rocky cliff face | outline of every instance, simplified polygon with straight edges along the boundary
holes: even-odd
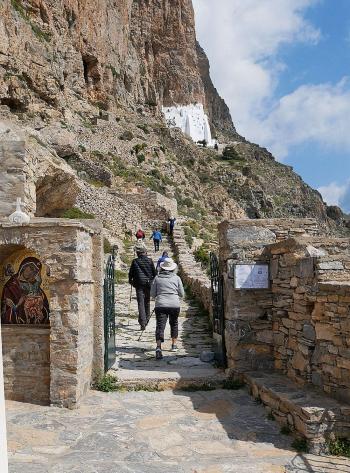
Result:
[[[228,108],[211,81],[207,56],[196,41],[192,0],[0,0],[0,113],[6,116],[6,127],[22,130],[27,142],[30,172],[26,178],[30,189],[27,208],[35,212],[35,196],[37,215],[56,216],[74,204],[95,215],[115,231],[124,227],[110,223],[129,220],[130,210],[120,194],[151,189],[177,199],[181,212],[189,218],[210,224],[225,218],[295,216],[313,216],[328,224],[327,209],[318,193],[311,189],[287,167],[275,162],[269,153],[255,145],[250,144],[236,133]],[[203,103],[215,132],[221,140],[231,144],[231,156],[226,160],[220,153],[200,148],[177,130],[167,130],[160,107],[182,104]],[[67,191],[67,181],[73,190],[68,200],[59,196]]]
[[[50,106],[61,108],[70,106],[80,98],[87,98],[98,103],[104,108],[113,109],[118,105],[159,107],[177,104],[203,103],[216,127],[234,130],[227,107],[212,85],[209,76],[209,66],[205,55],[196,42],[193,7],[191,0],[142,0],[138,1],[126,0],[3,0],[1,7],[0,34],[0,101],[15,111],[34,111],[41,107]]]

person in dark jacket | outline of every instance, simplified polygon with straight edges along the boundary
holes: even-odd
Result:
[[[150,317],[150,290],[152,282],[157,273],[152,259],[147,256],[147,251],[144,246],[138,244],[135,248],[137,256],[132,262],[129,272],[129,282],[136,290],[136,294],[137,298],[139,315],[138,320],[141,330],[144,330]]]
[[[159,247],[160,243],[162,240],[162,236],[161,232],[157,229],[155,229],[152,234],[151,238],[149,239],[153,239],[154,244],[155,252],[159,251]]]
[[[176,222],[176,218],[174,217],[170,217],[168,221],[169,229],[169,234],[172,235],[173,235],[174,229]]]

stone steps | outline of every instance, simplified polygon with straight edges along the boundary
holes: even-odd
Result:
[[[118,378],[119,384],[127,388],[141,387],[147,389],[161,390],[181,388],[192,385],[201,385],[209,383],[214,386],[219,386],[226,377],[224,371],[215,367],[213,363],[205,363],[200,360],[200,356],[203,351],[212,351],[212,339],[209,318],[205,316],[196,301],[188,297],[181,301],[181,308],[179,322],[178,352],[174,353],[170,351],[170,342],[169,338],[163,345],[163,360],[155,360],[155,328],[156,324],[155,315],[151,317],[149,324],[139,341],[140,333],[137,317],[137,304],[135,290],[133,289],[130,304],[130,286],[125,283],[116,285],[116,303],[117,325],[116,339],[117,351],[117,360],[111,371]],[[156,264],[162,252],[163,247],[156,255],[153,250],[153,245],[147,245],[149,249],[149,255]],[[172,254],[171,243],[168,236],[164,246]],[[134,257],[133,247],[129,247],[125,254],[130,257]],[[166,330],[166,337],[169,337],[169,326]],[[151,303],[151,311],[155,304]],[[143,229],[149,234],[149,229]]]
[[[285,375],[278,372],[260,372],[244,372],[243,377],[244,381],[249,385],[253,396],[264,404],[280,424],[287,425],[299,436],[306,439],[311,453],[316,454],[327,453],[327,440],[332,433],[336,438],[350,437],[350,406],[339,402],[310,386],[298,386]]]

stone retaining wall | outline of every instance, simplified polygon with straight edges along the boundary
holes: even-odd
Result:
[[[271,254],[271,271],[273,298],[273,331],[275,366],[299,384],[311,383],[339,400],[350,402],[350,353],[348,345],[350,338],[350,288],[348,266],[348,256],[330,255],[325,256],[311,245],[312,240],[293,240],[271,246],[268,250]],[[309,251],[315,256],[306,256]]]
[[[20,325],[2,326],[4,379],[5,395],[7,399],[25,402],[48,404],[50,400],[50,327],[45,327]]]
[[[186,242],[184,232],[180,224],[177,224],[174,230],[173,240],[174,250],[178,260],[180,274],[184,283],[189,287],[192,293],[208,312],[212,318],[211,288],[210,278],[205,273],[199,263],[195,261],[193,254]]]

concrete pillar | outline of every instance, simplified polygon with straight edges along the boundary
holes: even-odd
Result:
[[[3,368],[2,352],[1,331],[1,323],[0,326],[0,473],[8,473],[7,445],[6,427],[5,416],[5,402],[4,391]]]

